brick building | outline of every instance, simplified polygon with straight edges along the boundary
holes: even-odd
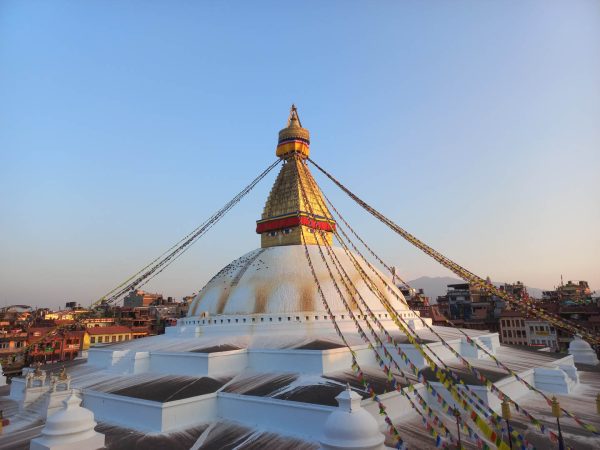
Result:
[[[75,359],[83,351],[88,349],[90,344],[89,334],[85,331],[72,331],[62,329],[53,334],[53,327],[31,327],[28,331],[28,342],[33,345],[29,352],[29,359],[33,362],[54,363],[62,361]]]

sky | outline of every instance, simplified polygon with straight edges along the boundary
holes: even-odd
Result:
[[[55,307],[73,300],[87,306],[152,260],[220,208],[273,161],[278,131],[285,125],[290,105],[297,104],[303,125],[311,131],[311,156],[362,198],[414,235],[475,273],[499,281],[521,281],[538,288],[551,288],[564,279],[584,279],[600,291],[600,184],[600,4],[596,1],[310,1],[32,1],[0,1],[0,303]],[[178,298],[198,291],[221,267],[261,244],[254,227],[276,175],[272,173],[189,251],[144,288]],[[323,190],[369,244],[408,279],[451,274],[363,211],[322,176],[313,171]]]

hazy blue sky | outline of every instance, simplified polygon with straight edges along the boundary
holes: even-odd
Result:
[[[600,3],[596,1],[305,1],[301,2],[219,1],[5,1],[0,2],[0,302],[55,306],[71,299],[88,304],[142,266],[204,220],[274,160],[277,131],[284,126],[291,102],[297,103],[303,123],[312,133],[312,156],[373,205],[420,238],[478,274],[500,281],[520,280],[545,289],[564,279],[587,279],[600,290]],[[197,291],[216,271],[236,257],[260,245],[254,228],[276,173],[272,174],[197,245],[147,287],[177,297]],[[408,278],[449,273],[350,203],[335,187],[318,175],[322,187],[370,243]]]

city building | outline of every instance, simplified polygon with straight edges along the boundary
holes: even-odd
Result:
[[[96,346],[100,344],[109,344],[131,340],[133,337],[132,331],[129,327],[117,325],[118,326],[107,326],[88,328],[86,330],[90,337],[90,346]]]
[[[502,343],[507,344],[548,348],[552,350],[558,351],[559,347],[556,329],[546,321],[537,319],[531,316],[527,316],[519,311],[507,310],[502,313],[500,320],[500,338]]]
[[[9,330],[0,330],[0,363],[4,370],[4,375],[10,375],[7,372],[8,367],[11,366],[17,356],[27,344],[28,340],[28,333],[19,328]]]
[[[418,313],[422,317],[431,319],[434,325],[447,326],[447,321],[445,316],[441,313],[437,304],[434,305],[430,304],[430,299],[424,294],[423,289],[419,289],[409,288],[405,286],[398,286],[405,298],[410,309]]]
[[[154,317],[151,313],[150,307],[123,307],[116,310],[117,320],[119,324],[127,327],[131,330],[133,339],[137,339],[148,336],[159,334],[160,328],[157,323],[156,317]]]
[[[163,298],[162,294],[150,293],[138,289],[130,292],[123,300],[123,306],[126,308],[147,307]]]
[[[85,331],[73,331],[62,329],[56,330],[56,327],[31,327],[28,331],[28,343],[32,345],[28,353],[28,357],[31,362],[56,363],[74,359],[84,351],[89,349],[90,343],[90,339],[89,334]]]
[[[499,298],[475,286],[465,283],[449,284],[447,294],[437,298],[437,305],[439,312],[449,319],[457,326],[466,328],[483,330],[498,331],[498,321],[505,307],[505,302]]]
[[[556,329],[552,325],[545,321],[537,319],[530,318],[525,320],[525,325],[527,333],[527,345],[534,347],[536,346],[547,347],[558,352],[559,347]],[[569,346],[564,346],[565,351]]]
[[[81,324],[87,328],[106,327],[115,325],[116,321],[115,317],[94,317],[92,318],[87,318],[80,321]]]
[[[587,281],[568,281],[567,284],[563,284],[561,276],[561,284],[556,289],[549,291],[543,291],[542,301],[548,303],[556,303],[563,304],[567,303],[584,304],[593,304],[594,302],[592,295],[594,294],[591,290]]]
[[[505,344],[517,345],[521,345],[523,346],[528,345],[527,328],[525,323],[525,319],[521,313],[517,311],[507,310],[501,314],[499,326],[500,326],[500,341]]]

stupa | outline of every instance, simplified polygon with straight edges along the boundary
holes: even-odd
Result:
[[[451,410],[458,404],[474,409],[453,396],[436,366],[460,378],[462,391],[476,393],[483,408],[499,412],[500,400],[493,388],[499,385],[531,413],[542,414],[545,431],[527,427],[528,419],[521,419],[526,439],[547,441],[548,428],[554,426],[554,419],[546,419],[547,405],[521,384],[524,380],[557,396],[566,408],[575,405],[595,424],[589,399],[595,396],[600,380],[597,374],[578,370],[571,355],[532,351],[500,345],[497,332],[431,326],[431,320],[410,309],[389,275],[373,267],[355,253],[338,244],[337,224],[307,165],[310,149],[310,133],[302,124],[296,108],[292,107],[286,127],[280,131],[275,152],[282,165],[254,230],[260,235],[260,246],[228,264],[205,285],[191,303],[188,314],[163,335],[89,349],[87,362],[70,367],[71,386],[81,391],[85,408],[91,410],[99,424],[96,430],[106,436],[106,448],[255,449],[383,448],[387,447],[430,448],[457,443],[451,435],[457,427]],[[476,412],[464,416],[463,442],[494,448],[498,434],[484,436],[474,419]],[[35,428],[44,418],[30,407],[23,405],[9,433]],[[8,402],[22,404],[27,380],[14,378]],[[569,434],[576,448],[595,448],[586,435]],[[351,283],[344,302],[343,272]],[[348,428],[345,419],[363,424]],[[365,280],[364,273],[372,274],[372,284]]]

